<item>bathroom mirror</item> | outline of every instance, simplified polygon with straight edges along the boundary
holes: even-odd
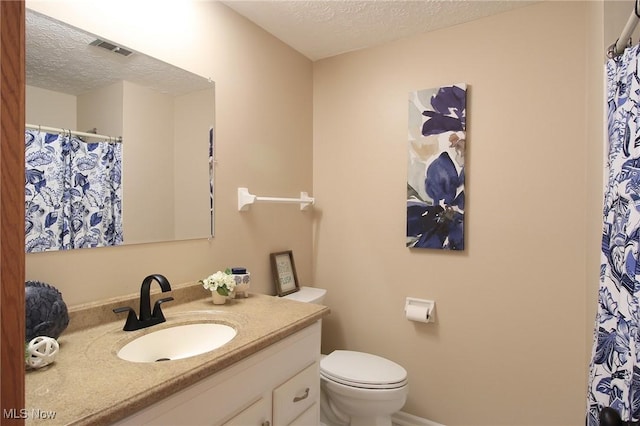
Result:
[[[118,40],[106,40],[31,10],[26,9],[26,123],[37,126],[67,129],[113,136],[122,136],[122,216],[123,244],[136,244],[212,237],[214,228],[213,207],[213,134],[215,99],[214,85],[212,81],[117,44]]]

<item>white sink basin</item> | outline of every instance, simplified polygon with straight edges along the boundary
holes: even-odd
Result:
[[[117,354],[119,358],[134,362],[148,362],[165,361],[181,359],[205,353],[221,347],[232,340],[237,334],[235,329],[226,325],[214,323],[195,323],[175,326],[158,330],[139,337],[122,347]]]

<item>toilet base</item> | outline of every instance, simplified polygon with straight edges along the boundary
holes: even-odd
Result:
[[[374,418],[370,417],[365,418],[351,417],[350,426],[392,426],[391,416],[378,416]]]
[[[349,417],[339,411],[329,399],[324,388],[321,385],[321,395],[320,400],[321,404],[320,415],[321,424],[324,424],[324,426],[349,426]]]
[[[334,403],[328,395],[325,386],[321,387],[321,415],[320,417],[321,423],[327,426],[393,426],[392,420],[390,414],[374,416],[369,415],[363,416],[364,412],[370,413],[371,410],[363,410],[359,411],[360,416],[356,415],[349,416]],[[404,405],[405,399],[404,397],[400,405]],[[379,405],[379,401],[373,405]],[[324,386],[327,384],[323,382]]]

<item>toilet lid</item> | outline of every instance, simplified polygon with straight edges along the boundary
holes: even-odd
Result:
[[[388,389],[397,388],[405,385],[407,381],[407,372],[403,367],[390,360],[371,354],[353,351],[349,351],[337,350],[322,359],[320,365],[321,375],[330,380],[350,386],[375,389],[375,388]]]

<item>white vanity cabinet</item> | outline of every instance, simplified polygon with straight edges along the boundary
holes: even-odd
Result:
[[[319,371],[321,322],[317,321],[310,326],[291,335],[219,372],[212,375],[120,421],[115,425],[172,425],[277,426],[316,426],[320,424],[320,384]]]

